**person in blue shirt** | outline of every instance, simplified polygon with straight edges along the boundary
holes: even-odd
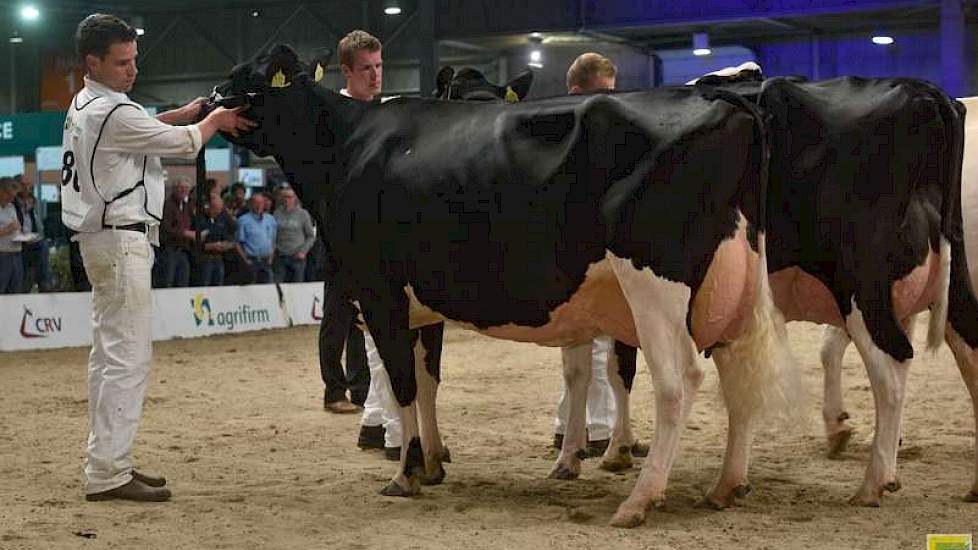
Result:
[[[252,283],[270,283],[274,282],[272,266],[272,259],[275,253],[275,243],[277,235],[277,223],[274,217],[266,212],[270,201],[263,193],[257,193],[249,199],[249,212],[239,216],[236,248],[252,274]]]

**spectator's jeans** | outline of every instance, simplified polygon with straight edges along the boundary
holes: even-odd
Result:
[[[199,264],[200,272],[200,286],[222,286],[224,281],[224,261],[222,256],[215,256],[203,255]]]
[[[89,433],[85,471],[87,483],[85,491],[89,494],[107,491],[125,484],[131,480],[132,462],[131,452],[141,416],[152,357],[151,326],[152,301],[151,284],[153,253],[145,234],[131,231],[106,230],[95,233],[80,234],[78,238],[86,272],[93,288],[93,344],[89,359],[88,377]]]
[[[163,254],[164,258],[162,276],[160,287],[188,287],[190,280],[190,261],[189,254],[186,250],[171,248],[163,248]]]
[[[22,289],[23,279],[23,267],[21,253],[17,252],[0,252],[0,294],[11,294],[20,293]]]
[[[250,256],[247,259],[253,263],[250,267],[252,275],[252,284],[257,284],[274,283],[274,277],[272,268],[270,263],[269,258],[261,258]]]
[[[299,260],[292,256],[287,256],[277,255],[274,264],[275,280],[277,283],[290,282],[305,282],[305,271],[306,259]]]
[[[40,292],[47,292],[51,290],[52,276],[49,263],[49,245],[44,239],[39,242],[24,246],[22,254],[24,275],[23,279],[23,292],[30,292],[34,284],[36,283]]]

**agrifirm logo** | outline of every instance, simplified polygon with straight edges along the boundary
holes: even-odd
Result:
[[[203,293],[197,293],[192,300],[193,314],[196,326],[200,326],[206,323],[207,326],[217,326],[229,330],[234,330],[237,326],[248,325],[268,325],[271,321],[271,315],[267,308],[256,309],[244,303],[234,309],[213,311],[209,299]]]
[[[63,321],[61,317],[47,317],[35,316],[31,310],[24,306],[24,311],[20,328],[20,333],[23,338],[41,338],[46,337],[54,333],[58,333],[62,331]]]

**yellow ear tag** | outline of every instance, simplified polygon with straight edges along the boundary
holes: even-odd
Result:
[[[324,70],[321,64],[317,63],[316,69],[314,75],[314,79],[317,83],[318,82],[322,80],[324,76]]]
[[[272,77],[270,83],[270,87],[275,88],[282,88],[287,87],[291,85],[291,83],[286,82],[286,78],[282,70],[278,70]]]
[[[514,90],[509,86],[507,86],[506,91],[505,98],[504,98],[506,102],[513,103],[519,102],[520,100],[518,96]]]

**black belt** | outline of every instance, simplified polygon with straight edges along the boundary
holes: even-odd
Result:
[[[133,223],[135,224],[121,225],[111,225],[103,224],[102,229],[129,231],[144,233],[148,232],[147,231],[147,225],[144,223]]]

